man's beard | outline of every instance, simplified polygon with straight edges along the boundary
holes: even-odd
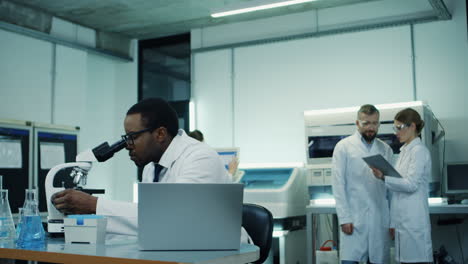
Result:
[[[368,142],[372,142],[375,138],[377,134],[375,131],[372,135],[367,135],[367,133],[365,132],[360,134],[362,135],[362,137]]]

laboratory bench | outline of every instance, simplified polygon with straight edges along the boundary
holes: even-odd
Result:
[[[308,264],[315,264],[315,249],[316,251],[315,235],[313,231],[313,228],[316,223],[315,218],[317,215],[324,214],[336,214],[336,209],[334,205],[308,205],[306,208],[306,227],[307,261]],[[468,214],[468,204],[429,204],[429,212],[432,216],[432,214]],[[334,236],[338,236],[335,233]],[[336,219],[334,222],[337,223]]]
[[[36,249],[19,249],[15,247],[14,243],[0,243],[0,259],[14,259],[58,263],[75,264],[82,263],[105,264],[103,263],[122,264],[166,264],[185,263],[190,264],[237,263],[247,263],[255,261],[259,258],[259,249],[256,245],[242,244],[239,250],[212,251],[139,251],[136,237],[125,237],[120,239],[106,240],[106,244],[66,244],[63,238],[48,238],[45,247]]]

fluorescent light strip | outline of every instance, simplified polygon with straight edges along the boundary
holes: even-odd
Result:
[[[225,16],[234,15],[238,14],[251,12],[255,11],[268,9],[286,6],[291,5],[304,3],[308,2],[317,1],[315,0],[292,0],[288,1],[274,3],[261,5],[253,7],[242,8],[234,10],[222,12],[215,13],[211,14],[211,16],[216,18]]]

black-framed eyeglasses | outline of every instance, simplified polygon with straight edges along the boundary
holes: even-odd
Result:
[[[134,141],[137,137],[139,135],[146,132],[154,130],[153,128],[147,128],[134,132],[129,133],[121,136],[124,141],[125,139],[126,144],[129,145],[133,145],[134,143]]]

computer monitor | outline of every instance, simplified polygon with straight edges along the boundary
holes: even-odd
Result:
[[[452,163],[446,164],[445,171],[445,175],[444,188],[445,194],[450,196],[461,195],[468,195],[468,161],[463,163]]]
[[[333,156],[333,152],[335,147],[338,142],[350,135],[336,135],[332,136],[308,136],[308,159],[325,158],[330,158]],[[377,134],[377,137],[387,143],[392,149],[394,154],[399,154],[401,148],[403,144],[399,142],[396,136],[392,133],[388,133],[384,134]]]
[[[320,158],[331,158],[333,154],[334,149],[337,143],[342,139],[349,135],[336,135],[334,136],[308,136],[308,153],[309,159]]]
[[[215,149],[220,156],[223,161],[223,165],[224,164],[226,169],[228,170],[229,168],[229,163],[233,160],[231,159],[235,158],[239,159],[239,148],[217,148]]]

